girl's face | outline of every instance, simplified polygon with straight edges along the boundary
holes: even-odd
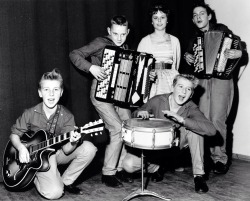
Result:
[[[157,11],[157,13],[153,14],[152,19],[152,23],[155,30],[160,30],[158,31],[165,30],[167,24],[168,18],[167,20],[167,15],[164,13],[160,11]]]

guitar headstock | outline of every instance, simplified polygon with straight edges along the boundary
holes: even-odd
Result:
[[[100,119],[98,120],[93,122],[89,122],[89,123],[84,125],[84,126],[79,128],[79,132],[82,133],[86,134],[90,134],[91,136],[96,135],[102,134],[102,132],[104,129],[104,124],[102,119]]]
[[[93,122],[90,122],[86,124],[82,127],[79,129],[85,129],[92,128],[98,126],[104,125],[103,121],[104,120],[100,119]]]

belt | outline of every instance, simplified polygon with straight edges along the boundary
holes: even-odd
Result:
[[[172,68],[172,64],[160,62],[161,63],[155,63],[155,69],[171,69]]]

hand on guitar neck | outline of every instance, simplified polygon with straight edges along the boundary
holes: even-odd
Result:
[[[86,135],[93,137],[97,137],[103,133],[104,127],[102,119],[94,122],[91,122],[73,131],[50,138],[48,138],[48,134],[44,130],[40,130],[35,133],[32,137],[26,134],[20,139],[18,135],[12,135],[19,140],[20,144],[16,143],[14,144],[10,141],[8,142],[4,152],[2,172],[4,184],[11,190],[18,190],[23,188],[27,186],[34,178],[37,171],[46,171],[49,169],[49,165],[48,160],[49,156],[54,150],[52,146],[60,143],[67,140],[76,145],[80,138],[84,137]]]

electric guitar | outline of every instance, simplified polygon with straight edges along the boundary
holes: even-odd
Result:
[[[20,163],[19,159],[18,150],[14,147],[10,141],[8,142],[4,152],[3,161],[2,173],[3,179],[5,185],[8,189],[13,191],[22,189],[28,186],[33,180],[35,176],[38,171],[48,171],[50,167],[48,159],[51,154],[55,151],[52,146],[60,143],[70,138],[70,132],[68,133],[62,134],[55,137],[49,138],[47,132],[42,129],[38,131],[31,137],[27,134],[26,134],[21,138],[21,142],[25,145],[29,152],[30,157],[30,161],[27,163]],[[90,122],[82,127],[75,130],[84,135],[82,136],[89,135],[95,137],[102,134],[103,129],[104,131],[104,125],[102,119],[94,122]]]

